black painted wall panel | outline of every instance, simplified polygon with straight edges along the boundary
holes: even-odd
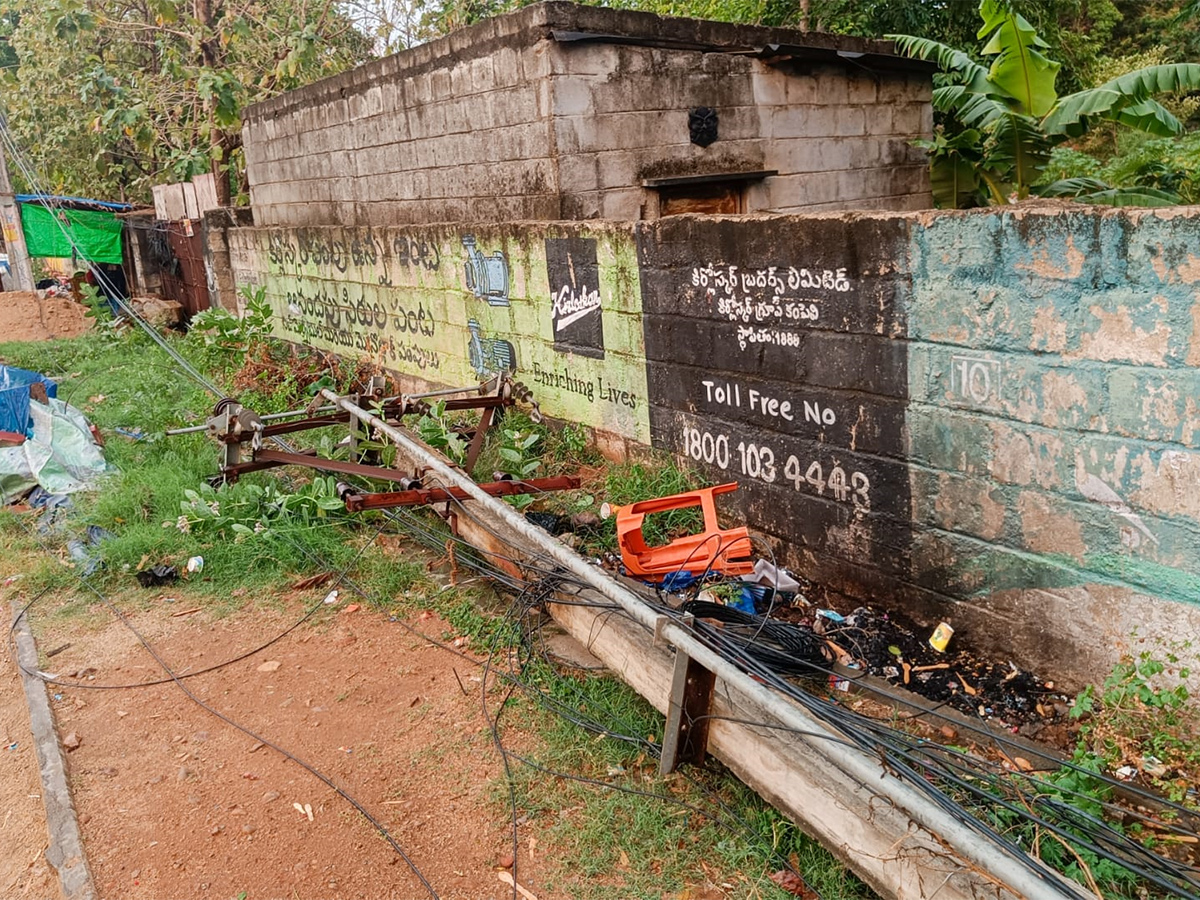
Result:
[[[911,500],[905,452],[905,413],[908,397],[904,310],[907,293],[908,222],[841,215],[831,219],[775,220],[763,229],[728,220],[664,220],[638,228],[638,240],[653,445],[685,456],[715,480],[737,480],[742,487],[731,501],[764,532],[778,537],[795,557],[819,553],[826,571],[840,572],[848,593],[878,590],[878,578],[904,580],[911,564]],[[860,576],[864,562],[874,569],[868,587]]]

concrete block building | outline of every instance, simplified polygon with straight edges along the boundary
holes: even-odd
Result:
[[[244,115],[244,145],[256,225],[382,225],[429,223],[652,219],[685,211],[728,214],[839,209],[910,210],[932,207],[925,156],[910,141],[932,134],[931,67],[894,54],[891,43],[812,33],[675,18],[546,1],[254,105]]]

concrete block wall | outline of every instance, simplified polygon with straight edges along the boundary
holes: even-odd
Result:
[[[706,471],[714,481],[738,480],[740,488],[732,503],[759,532],[777,539],[777,554],[830,588],[855,596],[886,595],[908,579],[909,505],[904,422],[908,389],[905,325],[907,220],[833,216],[814,218],[774,217],[764,222],[673,217],[639,227],[642,288],[652,441]]]
[[[644,179],[773,170],[780,174],[747,188],[746,211],[846,208],[906,209],[932,206],[926,166],[908,141],[932,133],[929,73],[899,68],[873,69],[814,61],[769,63],[745,54],[746,48],[804,40],[826,56],[844,45],[896,65],[888,44],[543,2],[253,106],[244,115],[243,142],[256,222],[266,226],[420,224],[438,222],[605,219],[623,222],[658,216],[658,193],[643,186]],[[718,110],[719,140],[704,149],[689,142],[688,110],[703,106]],[[560,31],[630,36],[630,40],[555,40]]]
[[[646,378],[636,271],[637,258],[629,226],[582,228],[567,222],[514,228],[509,226],[376,228],[243,228],[229,231],[228,246],[235,280],[241,286],[264,291],[274,310],[276,335],[347,356],[364,357],[407,378],[410,385],[472,386],[506,370],[532,388],[543,412],[558,419],[585,423],[606,446],[623,453],[626,440],[648,443]]]
[[[559,218],[557,172],[549,126],[548,62],[544,46],[531,35],[542,8],[532,8],[516,15],[487,21],[450,36],[256,105],[244,115],[243,139],[256,222],[273,225],[354,224],[397,224],[460,221],[551,220]]]
[[[1055,677],[1068,689],[1103,675],[1134,636],[1167,642],[1200,641],[1200,239],[1200,210],[1109,211],[1065,205],[958,213],[839,213],[745,218],[678,216],[640,223],[567,223],[397,229],[232,229],[227,244],[238,285],[265,286],[276,307],[278,335],[336,351],[371,357],[421,384],[465,384],[502,363],[528,384],[549,414],[581,423],[614,455],[645,443],[676,454],[716,481],[739,482],[725,510],[774,542],[777,555],[835,594],[901,609],[922,626],[948,619],[962,642]]]
[[[932,136],[931,83],[927,75],[892,73],[884,79],[870,73],[825,66],[783,72],[761,65],[754,75],[765,148],[764,167],[780,173],[755,189],[750,198],[752,207],[780,213],[825,210],[916,210],[932,208],[926,153],[912,145],[912,140]]]
[[[634,221],[656,215],[656,194],[642,186],[643,179],[763,170],[767,152],[753,89],[753,70],[763,65],[748,58],[716,53],[601,43],[555,44],[552,57],[553,124],[563,191],[563,217],[573,219],[601,218]],[[719,112],[719,139],[704,149],[690,142],[688,119],[689,109],[706,106]]]
[[[250,211],[244,209],[218,208],[205,211],[201,221],[201,232],[203,240],[205,273],[209,295],[213,308],[222,308],[240,315],[244,313],[245,301],[239,295],[234,273],[228,238],[230,229],[253,224]]]
[[[908,449],[914,529],[912,572],[934,610],[952,604],[970,609],[983,639],[1021,629],[1036,652],[1055,658],[1064,642],[1080,655],[1080,667],[1103,672],[1118,646],[1132,647],[1138,636],[1181,642],[1200,638],[1200,556],[1200,267],[1200,212],[1194,209],[1151,213],[1104,211],[1070,207],[923,217],[911,243],[912,295],[908,304],[909,366]]]

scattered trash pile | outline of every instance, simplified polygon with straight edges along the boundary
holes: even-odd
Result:
[[[1017,729],[1026,724],[1066,716],[1068,697],[1054,693],[1054,683],[1040,679],[1010,662],[998,663],[977,658],[967,651],[951,652],[941,637],[949,627],[942,622],[927,639],[906,628],[889,615],[862,606],[845,617],[829,610],[818,610],[810,620],[801,618],[800,623],[823,635],[841,663],[851,669],[859,669],[903,687],[931,701]]]
[[[950,649],[954,629],[944,621],[929,635],[915,633],[887,613],[861,606],[848,615],[809,606],[795,577],[765,558],[751,561],[752,543],[745,528],[720,529],[714,499],[737,488],[736,482],[608,509],[615,520],[623,572],[675,597],[667,602],[699,618],[718,622],[745,645],[746,653],[780,673],[794,676],[826,673],[834,690],[848,691],[857,676],[869,675],[924,697],[938,707],[948,707],[1025,736],[1038,736],[1049,722],[1061,723],[1067,717],[1069,697],[1054,693],[1054,684],[1020,669],[1013,663],[982,660],[965,651]],[[703,530],[654,548],[647,545],[642,529],[647,514],[699,506],[703,513]],[[1058,726],[1041,737],[1063,747],[1073,736],[1073,728]]]
[[[22,497],[39,486],[52,495],[65,495],[94,488],[97,480],[108,471],[98,433],[79,410],[58,399],[56,383],[41,374],[9,366],[0,366],[0,494],[7,503]]]

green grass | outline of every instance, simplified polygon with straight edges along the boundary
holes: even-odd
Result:
[[[211,605],[233,608],[239,605],[232,592],[243,584],[275,585],[291,575],[318,571],[322,559],[338,569],[353,560],[364,538],[339,526],[334,515],[326,521],[280,522],[270,534],[239,538],[228,530],[185,533],[175,527],[187,490],[195,490],[217,470],[217,447],[202,434],[165,437],[164,429],[203,422],[216,400],[165,363],[168,357],[140,331],[117,335],[99,329],[77,339],[39,344],[0,344],[0,360],[46,373],[59,382],[59,397],[81,408],[106,436],[105,456],[113,470],[98,492],[73,495],[74,509],[61,528],[42,538],[50,551],[65,559],[65,543],[92,523],[115,535],[101,545],[104,566],[93,579],[104,592],[129,586],[137,569],[163,562],[182,566],[190,556],[204,556],[203,575],[171,591],[207,601]],[[67,586],[73,576],[71,569],[44,556],[45,547],[27,534],[32,515],[17,518],[7,511],[0,520],[0,531],[8,537],[4,563],[17,547],[43,554],[23,583],[24,591]],[[229,377],[232,360],[216,366],[211,352],[184,339],[172,338],[178,348],[212,373],[218,384]],[[234,504],[247,493],[246,484],[285,484],[298,479],[259,473],[217,493],[223,503]],[[146,438],[137,442],[114,431],[118,427],[128,430],[140,429]],[[386,577],[395,586],[408,577],[392,571]],[[367,520],[358,529],[375,533]]]
[[[44,589],[51,593],[37,620],[60,634],[109,620],[95,598],[79,589],[64,544],[92,523],[114,533],[101,547],[104,564],[93,580],[126,607],[148,606],[164,593],[219,615],[274,596],[295,577],[345,566],[376,604],[400,616],[431,607],[476,648],[516,646],[518,627],[503,615],[509,603],[476,580],[452,590],[426,572],[426,554],[378,544],[380,518],[320,509],[317,479],[287,471],[253,475],[215,495],[224,524],[198,520],[186,533],[175,526],[185,502],[217,468],[217,447],[201,434],[165,438],[164,429],[201,422],[216,400],[172,370],[161,350],[138,331],[119,335],[102,329],[68,342],[0,345],[0,360],[50,374],[60,382],[59,396],[84,410],[107,438],[106,457],[115,470],[96,493],[74,495],[75,508],[59,529],[39,540],[28,531],[36,514],[0,510],[0,574],[24,572],[16,590],[27,599]],[[677,775],[661,780],[642,748],[590,732],[519,696],[505,713],[503,728],[521,730],[520,744],[547,768],[652,792],[667,798],[634,796],[539,773],[518,763],[515,772],[519,802],[556,849],[555,883],[574,898],[658,897],[713,878],[732,884],[727,897],[787,897],[765,878],[793,854],[802,871],[831,900],[871,897],[841,866],[717,765],[696,774],[704,789]],[[662,718],[630,689],[610,677],[566,677],[539,660],[525,673],[537,689],[615,731],[661,740]],[[562,498],[570,512],[687,490],[696,485],[691,474],[670,465],[634,464],[610,468],[602,485]],[[511,411],[504,426],[539,433],[545,475],[600,461],[580,448],[581,433],[544,428]],[[202,576],[164,589],[142,590],[133,578],[137,568],[165,561],[181,566],[193,554],[206,559]],[[306,388],[291,378],[257,387],[247,401],[262,413],[306,403]],[[176,346],[219,383],[228,384],[239,361],[193,339],[175,339]],[[680,806],[674,799],[713,809],[705,791],[715,794],[751,826],[723,827]],[[658,522],[652,541],[697,526],[692,513]],[[270,511],[263,494],[301,498],[287,517]],[[236,534],[231,523],[251,524],[264,515],[270,523],[266,534]],[[147,438],[138,442],[116,434],[114,428],[141,429]],[[598,541],[613,548],[611,521]],[[507,787],[497,785],[497,797],[507,797]]]
[[[550,770],[612,785],[608,787],[551,775],[513,760],[518,807],[544,835],[557,852],[548,883],[551,889],[580,900],[663,897],[665,884],[675,893],[710,882],[727,885],[723,897],[780,900],[790,896],[767,878],[790,861],[827,900],[865,900],[875,895],[820,846],[806,836],[711,758],[704,768],[659,777],[656,757],[637,744],[588,731],[547,710],[528,696],[517,694],[501,718],[502,733],[515,727],[538,734],[541,746],[532,754],[534,762]],[[537,690],[616,733],[661,741],[663,718],[634,691],[612,677],[563,675],[539,660],[526,668],[524,677]],[[498,808],[508,807],[507,785],[499,782],[493,793]],[[625,788],[657,796],[632,795],[618,789]],[[492,705],[494,711],[502,696],[497,688]]]
[[[613,506],[626,505],[640,500],[669,496],[697,489],[706,484],[695,471],[679,467],[673,457],[666,454],[657,454],[648,462],[634,462],[610,466],[606,472],[602,499]],[[681,535],[699,532],[703,526],[703,516],[698,506],[647,515],[644,520],[642,531],[648,546],[660,546]],[[588,539],[587,546],[593,552],[617,552],[615,517],[609,517]]]

